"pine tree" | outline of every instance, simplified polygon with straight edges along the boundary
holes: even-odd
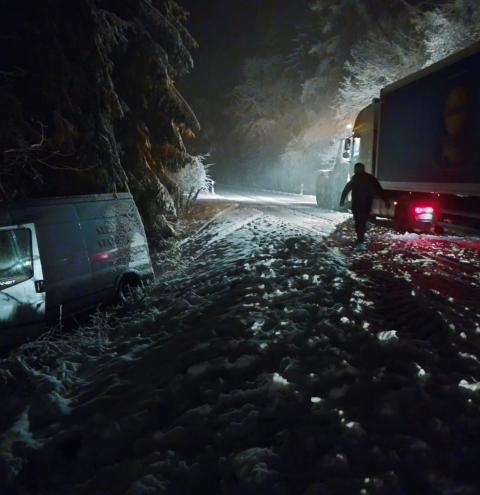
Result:
[[[301,114],[297,99],[297,92],[298,80],[288,68],[284,58],[280,56],[251,58],[246,61],[243,68],[242,80],[232,91],[228,112],[232,122],[232,128],[235,138],[235,146],[238,156],[242,157],[244,164],[242,173],[250,175],[252,181],[258,184],[266,176],[271,177],[275,174],[274,170],[266,171],[266,167],[274,168],[286,144],[298,130]]]
[[[427,57],[426,65],[429,65],[448,56],[457,51],[461,50],[469,45],[480,41],[480,3],[476,0],[455,0],[440,7],[434,8],[422,14],[418,20],[419,29],[423,33],[426,53]]]
[[[315,74],[304,82],[303,86],[302,101],[310,108],[314,108],[318,111],[325,112],[344,74],[345,63],[351,59],[351,51],[354,46],[366,37],[366,33],[378,26],[378,29],[388,29],[392,19],[389,7],[394,0],[383,1],[375,0],[314,0],[311,5],[311,13],[314,29],[311,35],[310,55],[317,60]]]
[[[359,111],[371,103],[374,98],[378,98],[382,88],[404,77],[421,69],[425,62],[425,54],[421,42],[416,34],[412,23],[409,29],[397,30],[386,36],[378,32],[371,33],[367,38],[351,50],[351,60],[347,61],[344,67],[345,75],[339,85],[335,102],[336,119],[339,123],[340,128],[346,124],[352,122]]]
[[[303,23],[294,42],[294,48],[288,59],[290,64],[302,77],[298,99],[303,111],[303,125],[300,131],[286,146],[284,159],[291,164],[298,163],[298,168],[304,171],[305,175],[312,174],[317,168],[329,168],[335,153],[331,142],[336,133],[336,111],[334,103],[339,86],[346,74],[346,64],[350,62],[352,57],[352,48],[365,39],[368,32],[375,28],[388,31],[394,21],[389,9],[395,0],[382,1],[374,0],[313,0],[310,4],[307,21]]]
[[[174,0],[81,0],[74,2],[59,0],[7,0],[0,21],[1,47],[0,99],[3,117],[0,132],[0,192],[4,199],[53,195],[95,193],[131,190],[150,230],[165,227],[164,213],[173,219],[176,214],[173,198],[177,189],[171,174],[190,161],[181,137],[199,128],[195,116],[175,86],[175,81],[193,67],[191,52],[196,44],[185,28],[186,13]]]

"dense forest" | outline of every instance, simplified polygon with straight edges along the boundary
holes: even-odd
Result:
[[[352,123],[357,112],[378,95],[381,88],[388,84],[435,62],[475,42],[480,40],[480,4],[474,0],[432,1],[398,0],[312,0],[305,9],[303,17],[296,19],[296,32],[286,48],[272,46],[269,54],[253,55],[244,62],[241,78],[233,88],[228,89],[228,105],[222,118],[216,116],[205,122],[213,139],[214,161],[228,164],[221,170],[226,181],[299,192],[301,182],[311,189],[315,170],[330,168],[336,155],[335,139],[345,134],[346,125]],[[226,120],[228,125],[217,126],[214,133],[215,120]],[[265,31],[264,36],[268,38],[282,35]]]
[[[189,31],[188,0],[82,0],[67,2],[60,0],[6,0],[0,21],[0,104],[3,111],[0,132],[0,200],[9,201],[27,197],[132,191],[150,234],[169,235],[186,196],[194,195],[207,179],[202,155],[211,152],[219,180],[298,192],[302,184],[311,189],[314,170],[330,168],[335,157],[335,139],[345,133],[345,126],[385,85],[434,62],[480,39],[480,4],[474,0],[419,1],[415,0],[304,0],[297,6],[290,24],[265,21],[255,50],[240,54],[234,80],[229,73],[229,85],[212,99],[199,97],[203,87],[205,93],[213,80],[222,79],[222,63],[209,67],[213,73],[198,83],[183,85],[182,90],[200,116],[203,132],[193,110],[177,87],[194,66],[192,55],[198,46]],[[222,46],[213,30],[210,34],[210,43]],[[269,6],[278,9],[279,20],[286,2]]]
[[[195,115],[176,87],[176,81],[193,68],[192,52],[197,45],[185,26],[187,12],[173,0],[81,0],[74,2],[59,0],[6,0],[0,20],[1,43],[0,96],[2,115],[0,134],[1,159],[0,166],[0,195],[2,200],[14,200],[27,197],[131,191],[140,209],[148,231],[165,235],[171,232],[170,220],[175,220],[185,184],[184,167],[203,169],[201,160],[190,156],[184,145],[184,136],[191,136],[200,128]]]

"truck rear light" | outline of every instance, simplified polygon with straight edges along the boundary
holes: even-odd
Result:
[[[434,208],[430,206],[425,206],[427,207],[415,207],[414,211],[416,212],[414,213],[418,215],[423,214],[433,214],[434,212]]]
[[[414,214],[414,218],[416,222],[433,222],[434,218],[435,208],[432,206],[417,206],[413,208]]]

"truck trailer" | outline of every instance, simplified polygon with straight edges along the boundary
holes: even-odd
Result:
[[[50,321],[57,321],[61,317],[114,298],[125,299],[128,288],[150,283],[154,277],[147,241],[142,220],[130,193],[120,193],[31,200],[0,206],[0,345],[8,343],[24,330],[30,328],[42,328]]]
[[[351,174],[354,163],[361,162],[365,164],[367,172],[371,173],[378,179],[385,190],[392,206],[388,210],[380,200],[374,203],[373,214],[393,218],[400,229],[428,229],[442,228],[442,224],[458,224],[480,229],[480,42],[470,47],[382,89],[378,98],[360,112],[355,120],[352,135],[345,138],[341,144],[342,150],[333,170],[328,173],[322,172],[317,179],[317,200],[320,206],[324,206],[324,191],[332,189],[332,180],[340,178],[346,182]]]

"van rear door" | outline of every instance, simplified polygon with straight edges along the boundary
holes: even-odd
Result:
[[[15,226],[0,227],[0,329],[10,327],[42,323],[45,319],[45,296],[42,265],[39,253],[37,238],[34,224],[24,224]]]

